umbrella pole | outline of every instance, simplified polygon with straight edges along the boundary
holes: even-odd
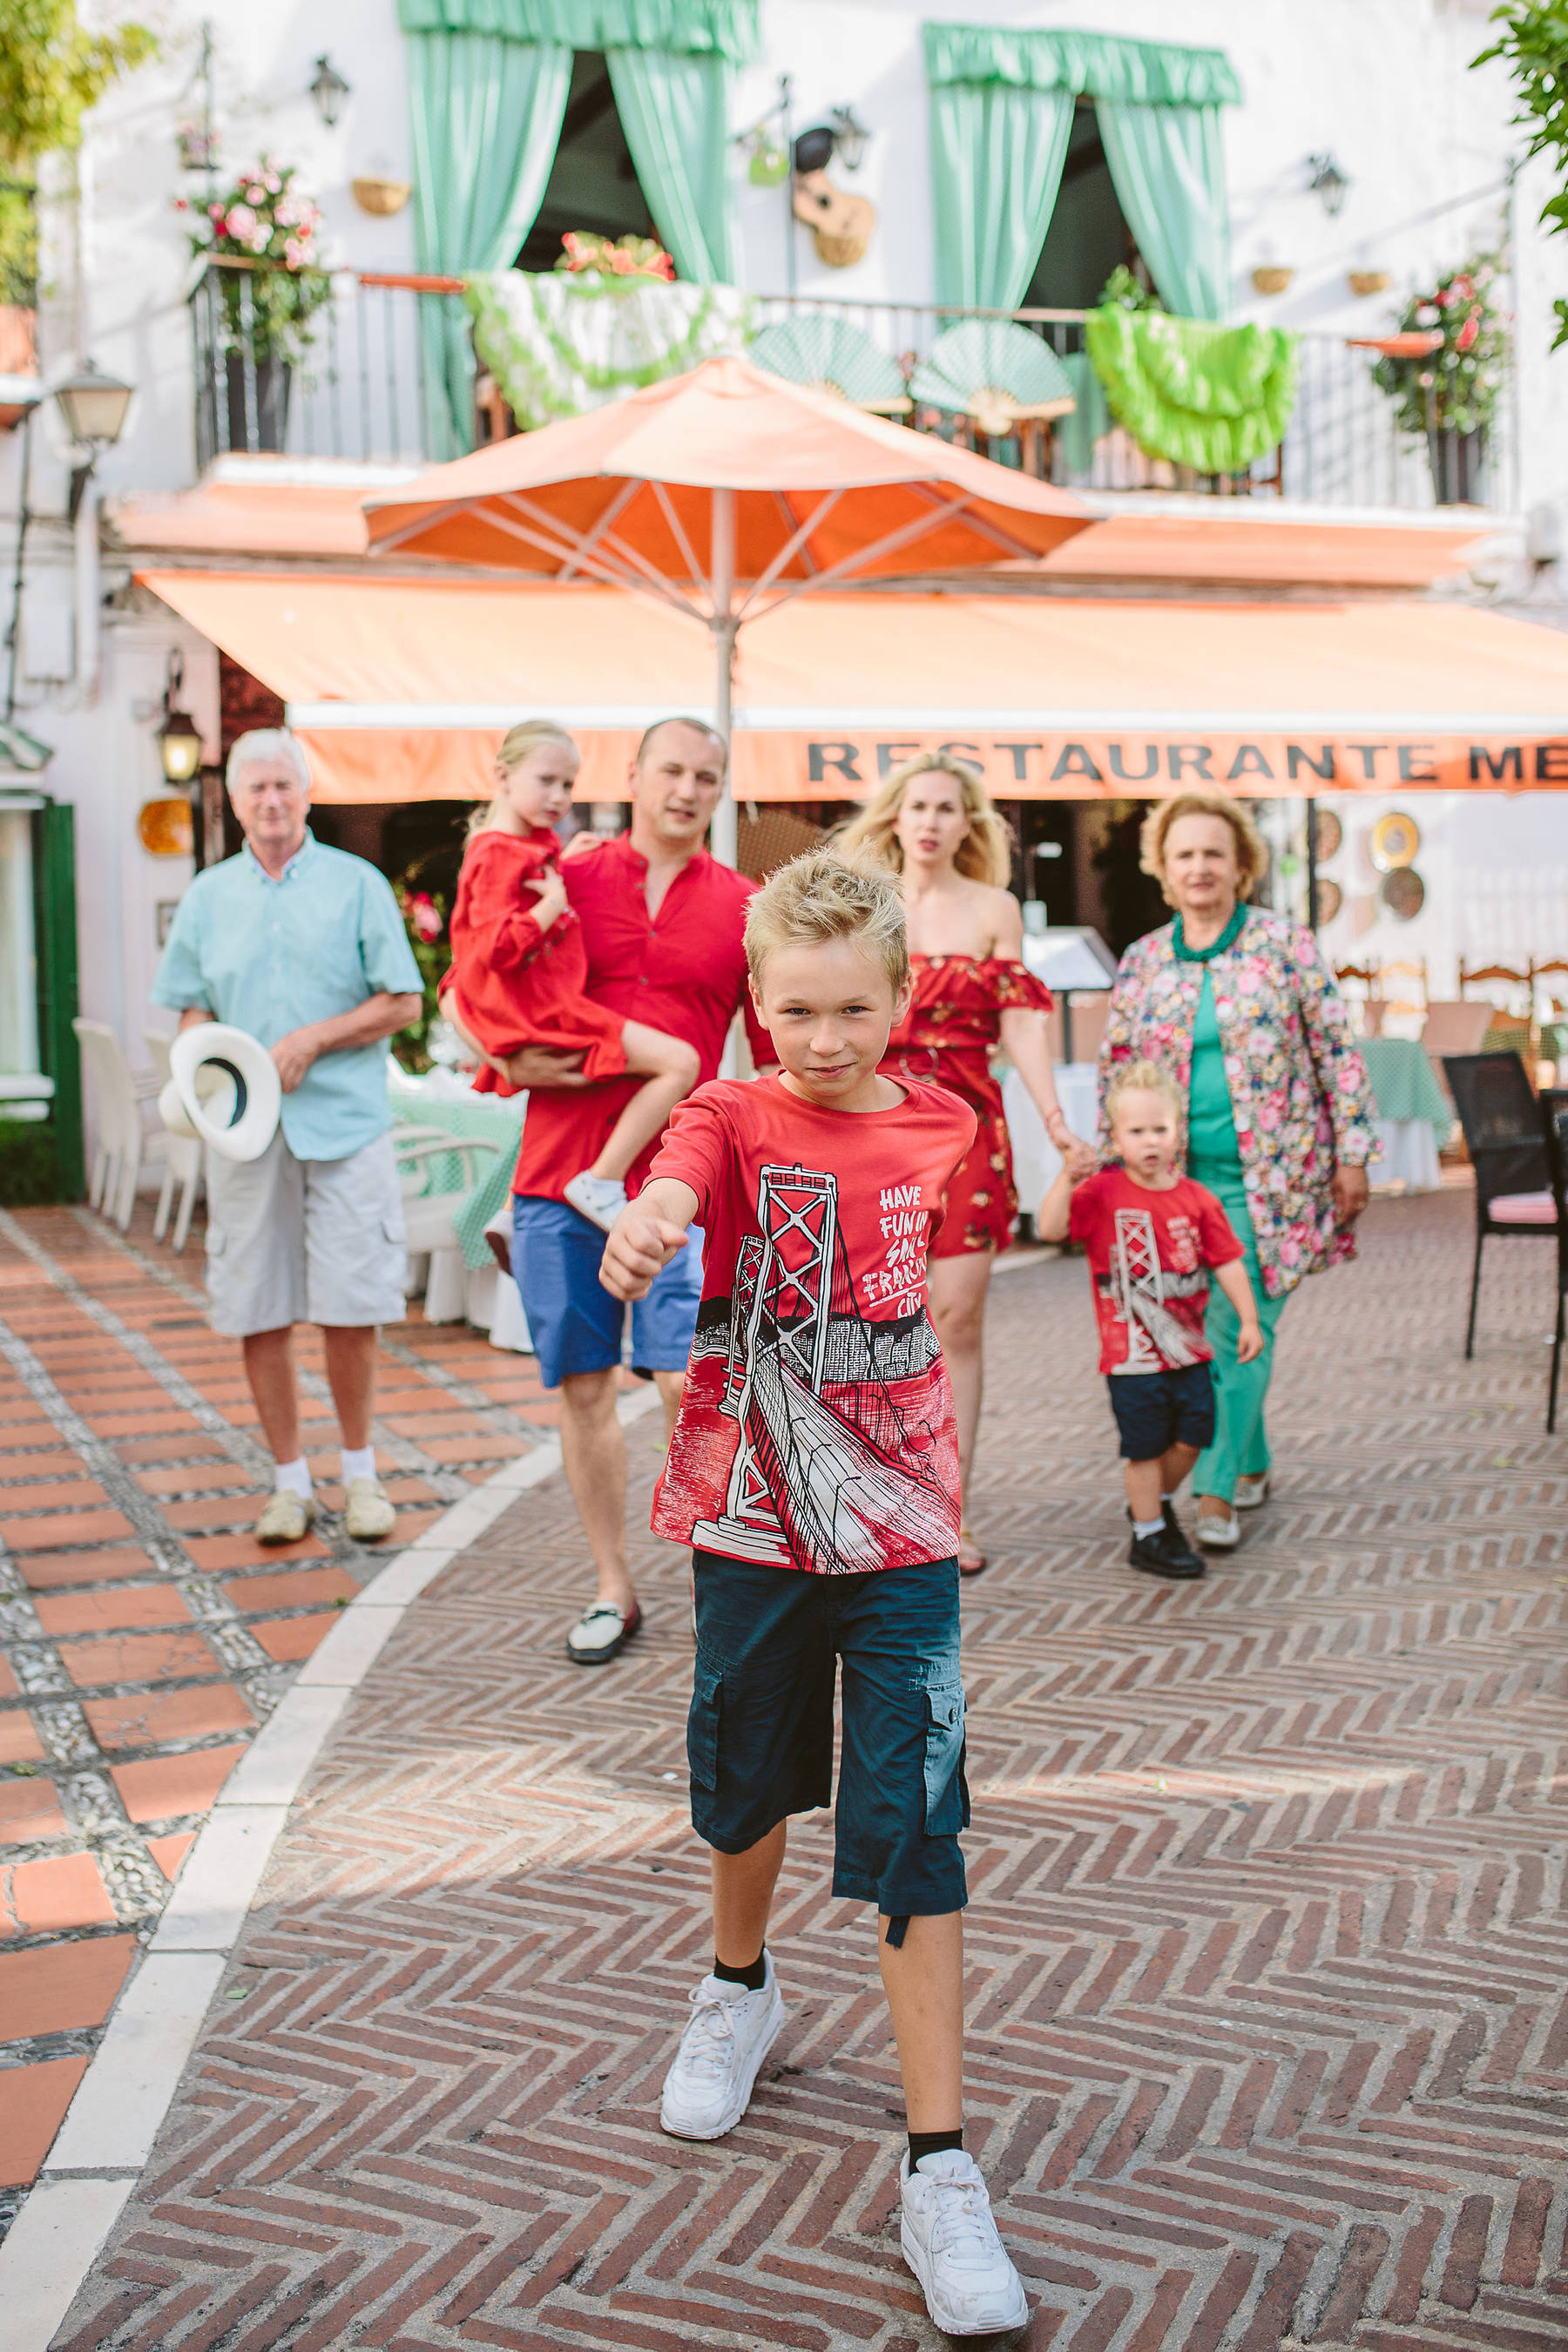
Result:
[[[715,664],[714,725],[727,748],[731,746],[734,653],[738,626],[733,606],[735,567],[735,501],[732,488],[716,488],[711,496],[710,584]],[[725,790],[712,815],[710,833],[712,855],[725,865],[735,866],[738,855],[738,814],[732,789],[732,751]]]

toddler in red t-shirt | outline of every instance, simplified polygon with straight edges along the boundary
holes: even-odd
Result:
[[[1089,1263],[1101,1345],[1100,1361],[1120,1433],[1132,1534],[1130,1564],[1168,1579],[1202,1576],[1205,1565],[1188,1542],[1175,1514],[1173,1496],[1215,1432],[1215,1411],[1210,1366],[1213,1351],[1203,1333],[1210,1271],[1240,1318],[1237,1360],[1246,1363],[1261,1352],[1263,1341],[1242,1248],[1216,1196],[1175,1170],[1182,1102],[1174,1082],[1158,1065],[1143,1060],[1118,1069],[1107,1092],[1106,1112],[1112,1148],[1121,1163],[1076,1181],[1066,1165],[1042,1202],[1037,1225],[1042,1241],[1082,1243]]]
[[[626,1204],[626,1173],[700,1075],[698,1054],[689,1044],[594,1003],[586,995],[586,956],[579,919],[567,904],[554,824],[569,804],[580,759],[571,738],[549,721],[530,721],[510,730],[497,755],[495,797],[478,813],[465,853],[450,929],[454,961],[440,988],[454,1021],[492,1062],[503,1061],[529,1045],[584,1054],[583,1075],[592,1082],[638,1074],[647,1081],[626,1103],[596,1160],[565,1183],[564,1195],[571,1206],[607,1232]],[[476,1091],[514,1091],[488,1064],[476,1082]]]

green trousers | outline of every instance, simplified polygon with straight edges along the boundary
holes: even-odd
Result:
[[[1240,1319],[1216,1283],[1211,1289],[1205,1320],[1205,1336],[1214,1351],[1213,1374],[1216,1411],[1215,1437],[1194,1467],[1191,1492],[1232,1502],[1237,1479],[1267,1474],[1271,1460],[1265,1423],[1265,1405],[1273,1366],[1275,1335],[1288,1299],[1266,1296],[1246,1193],[1238,1163],[1193,1163],[1193,1177],[1217,1195],[1245,1251],[1245,1266],[1252,1286],[1264,1339],[1262,1354],[1245,1365],[1236,1360]]]

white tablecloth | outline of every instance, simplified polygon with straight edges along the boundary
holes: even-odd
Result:
[[[1021,1212],[1033,1218],[1046,1190],[1053,1182],[1063,1162],[1047,1136],[1037,1112],[1016,1070],[1008,1068],[1003,1082],[1004,1107],[1011,1138],[1014,1174]],[[1085,1062],[1056,1066],[1055,1076],[1058,1097],[1068,1127],[1087,1142],[1094,1142],[1098,1120],[1097,1064]]]
[[[1410,1192],[1436,1191],[1440,1185],[1438,1150],[1433,1126],[1427,1118],[1379,1119],[1374,1122],[1383,1157],[1369,1171],[1372,1190],[1385,1189],[1399,1181]]]

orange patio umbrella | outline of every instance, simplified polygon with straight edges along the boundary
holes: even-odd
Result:
[[[476,566],[615,585],[677,608],[710,630],[716,653],[715,719],[729,739],[735,639],[742,623],[799,594],[874,579],[972,571],[1045,555],[1096,520],[1079,499],[1012,469],[858,410],[836,394],[790,383],[737,358],[717,358],[619,402],[489,446],[365,503],[372,551],[403,551]],[[715,848],[734,860],[734,803],[727,796],[714,820]],[[613,701],[614,643],[605,646],[606,698]]]

